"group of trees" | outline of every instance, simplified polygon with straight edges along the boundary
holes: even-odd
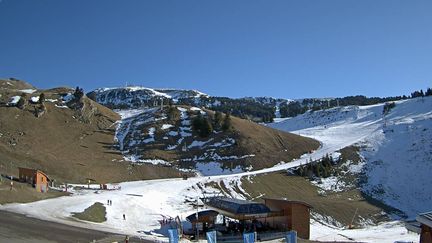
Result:
[[[192,129],[198,133],[200,137],[208,137],[213,131],[213,127],[209,118],[204,116],[200,114],[202,113],[197,113],[199,114],[195,116],[192,121]]]
[[[167,114],[168,120],[171,121],[177,121],[180,117],[181,113],[180,112],[177,108],[178,107],[176,107],[171,104],[168,107]]]
[[[339,106],[343,106],[356,105],[360,106],[369,105],[406,99],[419,97],[430,96],[432,95],[432,89],[428,88],[425,92],[422,90],[412,92],[411,96],[401,95],[403,96],[379,97],[367,97],[362,95],[352,96],[347,96],[342,98],[326,99],[304,99],[301,101],[295,101],[287,103],[281,104],[280,111],[281,117],[293,117],[304,113],[309,110],[315,111]],[[390,109],[394,107],[386,106]]]
[[[418,91],[415,91],[411,93],[411,97],[414,98],[418,97],[431,96],[432,94],[432,90],[431,88],[427,88],[426,92],[422,92],[424,91],[422,89]]]
[[[275,117],[275,109],[276,103],[279,103],[279,110],[281,117],[293,117],[304,113],[309,110],[315,111],[340,106],[356,105],[360,106],[369,105],[406,99],[410,98],[410,96],[403,95],[401,96],[379,97],[368,97],[361,95],[355,96],[348,96],[340,98],[322,99],[304,99],[296,101],[286,102],[271,98],[246,98],[234,99],[226,97],[200,97],[199,99],[193,98],[185,98],[179,99],[178,104],[209,107],[213,110],[226,113],[230,113],[240,118],[252,120],[258,122],[272,122]],[[424,96],[432,95],[432,91],[429,87],[426,92],[421,91],[416,91],[411,94],[412,98]]]
[[[231,118],[230,114],[228,112],[225,116],[222,112],[217,112],[213,115],[215,116],[202,115],[201,112],[197,112],[199,113],[192,119],[192,129],[196,132],[197,132],[200,137],[208,137],[214,130],[219,131],[217,130],[221,130],[225,132],[229,131],[232,129]]]
[[[301,165],[294,170],[294,173],[300,176],[312,178],[314,177],[325,178],[329,177],[338,172],[332,168],[337,164],[340,162],[338,160],[334,160],[332,157],[327,154],[319,160],[315,162],[311,161],[307,164],[303,165]]]
[[[80,100],[84,95],[84,90],[81,88],[77,86],[75,90],[74,94],[73,94],[76,100]]]
[[[392,109],[396,106],[395,102],[389,102],[385,103],[385,104],[383,108],[383,114],[385,115],[389,113],[391,109]]]
[[[235,116],[245,119],[253,120],[257,122],[272,122],[275,115],[274,116],[275,111],[274,104],[266,104],[255,100],[251,98],[246,98],[234,99],[226,97],[200,97],[199,99],[193,98],[185,98],[179,99],[178,104],[193,106],[202,106],[211,108],[212,110],[221,112],[225,113],[229,113]]]

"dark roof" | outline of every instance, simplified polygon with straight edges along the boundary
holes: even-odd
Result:
[[[52,180],[48,177],[48,175],[42,171],[38,169],[29,168],[23,167],[18,167],[19,170],[23,169],[27,170],[31,170],[35,173],[39,173],[38,172],[45,176],[49,182],[50,181]]]
[[[421,223],[430,227],[432,227],[432,211],[428,212],[419,214],[416,218],[417,221]]]
[[[261,198],[264,200],[270,200],[281,201],[289,203],[297,204],[301,204],[307,207],[312,208],[314,208],[311,205],[305,202],[293,200],[289,200],[284,198]]]
[[[242,214],[260,214],[269,213],[270,209],[264,204],[251,201],[237,199],[224,197],[213,197],[205,199],[205,204],[213,208],[223,210],[237,215]]]
[[[205,210],[203,211],[199,211],[198,214],[198,219],[205,217],[216,217],[219,213],[217,211],[211,210]],[[196,220],[196,213],[194,213],[190,215],[185,218],[190,222],[195,222]],[[200,221],[199,219],[198,221]]]

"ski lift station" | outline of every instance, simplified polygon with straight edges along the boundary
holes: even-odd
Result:
[[[244,232],[257,232],[258,237],[262,240],[267,240],[270,238],[278,238],[279,233],[282,238],[284,233],[290,231],[297,231],[298,238],[309,239],[310,235],[310,213],[311,205],[298,201],[294,201],[278,198],[264,198],[262,203],[225,197],[211,197],[202,199],[207,209],[188,216],[187,220],[192,223],[192,230],[194,235],[197,231],[201,235],[208,231],[215,230],[222,236],[231,236],[240,235]]]

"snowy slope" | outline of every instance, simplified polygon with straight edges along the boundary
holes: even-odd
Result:
[[[358,144],[366,147],[360,152],[365,161],[362,171],[368,180],[360,187],[363,191],[387,204],[403,211],[408,217],[413,218],[417,213],[430,210],[432,195],[432,178],[430,174],[432,167],[432,97],[426,97],[396,102],[396,106],[387,115],[383,115],[383,104],[360,107],[354,106],[340,107],[322,111],[311,112],[270,125],[275,128],[317,138],[328,144],[338,144],[337,139],[343,137],[361,137],[356,134],[363,134],[362,138],[357,140]],[[321,137],[323,133],[328,134],[333,133],[334,136]]]

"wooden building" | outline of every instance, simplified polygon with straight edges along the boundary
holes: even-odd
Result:
[[[304,202],[296,201],[292,201],[283,199],[269,198],[264,198],[265,204],[273,212],[271,216],[265,219],[267,223],[274,228],[284,231],[294,230],[297,231],[298,237],[305,239],[309,239],[310,235],[310,210],[312,206]]]
[[[251,201],[242,200],[238,199],[223,197],[215,197],[206,199],[204,202],[205,205],[223,215],[233,219],[242,220],[251,220],[259,218],[263,218],[268,217],[268,213],[270,213],[270,209],[263,204]]]
[[[309,239],[310,235],[310,210],[312,207],[306,203],[298,201],[291,201],[283,199],[264,198],[264,203],[261,203],[223,197],[213,197],[204,200],[204,204],[208,207],[227,217],[238,220],[242,222],[247,221],[258,222],[267,228],[281,232],[293,230],[297,231],[298,238]]]
[[[419,214],[416,218],[416,220],[421,224],[420,243],[432,243],[432,211],[430,212]]]
[[[22,182],[26,182],[32,185],[39,192],[47,192],[49,187],[49,179],[47,175],[43,172],[42,171],[33,169],[20,167],[19,170],[19,180]]]
[[[192,231],[195,232],[197,228],[202,231],[205,232],[209,229],[214,227],[215,222],[216,218],[219,213],[213,210],[205,210],[190,215],[186,218],[188,221],[192,223]]]

